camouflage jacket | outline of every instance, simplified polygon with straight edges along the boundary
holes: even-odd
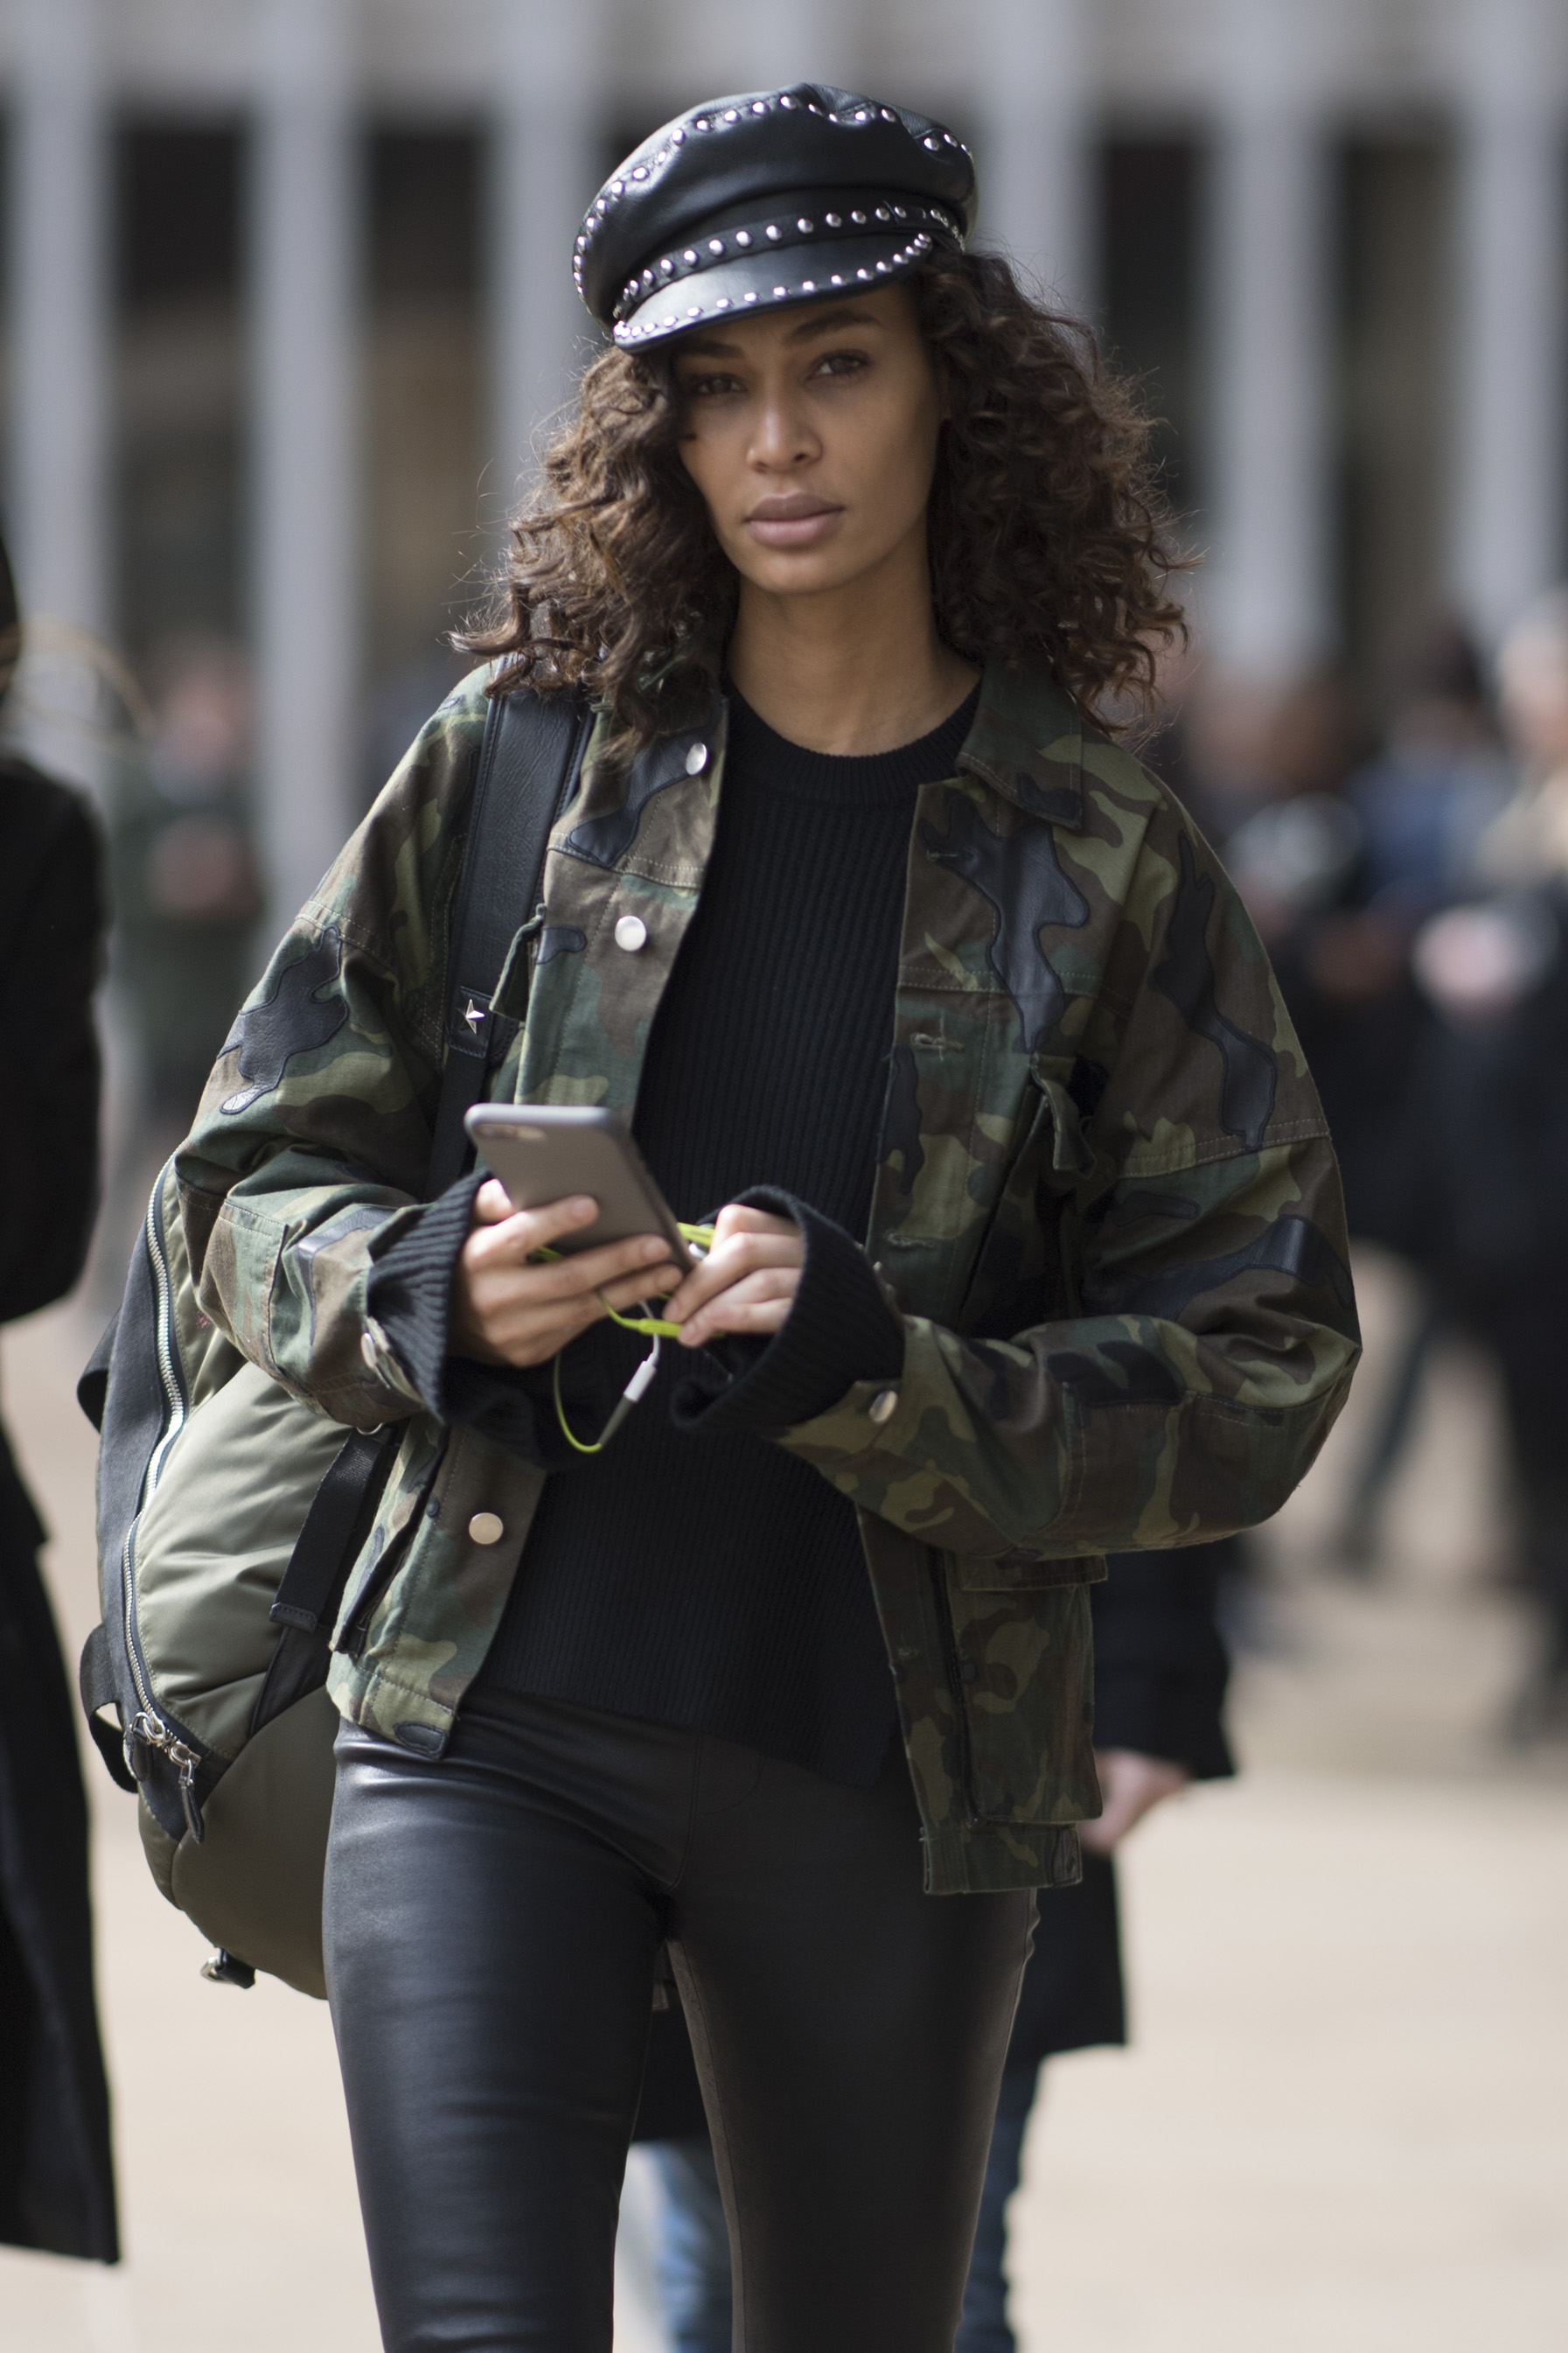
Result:
[[[880,1159],[867,1248],[907,1336],[900,1379],[860,1383],[815,1419],[775,1434],[855,1504],[891,1668],[933,1893],[1047,1884],[1076,1875],[1076,1822],[1099,1810],[1090,1745],[1089,1584],[1108,1550],[1198,1543],[1274,1513],[1310,1465],[1343,1398],[1359,1348],[1336,1168],[1317,1099],[1262,949],[1223,871],[1182,810],[1132,757],[1086,730],[1049,678],[992,666],[954,777],[922,787],[913,818]],[[496,1630],[546,1473],[428,1414],[365,1303],[372,1257],[418,1211],[440,1070],[447,932],[486,699],[477,673],[438,710],[276,954],[221,1057],[178,1165],[184,1226],[204,1308],[247,1357],[343,1424],[406,1423],[395,1467],[343,1604],[331,1688],[346,1715],[435,1757]],[[651,1023],[703,883],[722,787],[727,711],[718,697],[703,729],[659,739],[620,776],[589,753],[580,794],[557,824],[545,866],[546,926],[510,966],[527,1015],[493,1088],[502,1098],[633,1107]],[[647,929],[638,953],[616,945],[616,918],[635,912]],[[500,1542],[469,1540],[477,1512],[500,1519]]]

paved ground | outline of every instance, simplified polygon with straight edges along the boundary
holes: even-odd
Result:
[[[1138,2047],[1060,2061],[1050,2072],[1014,2219],[1016,2315],[1027,2353],[1558,2353],[1568,2337],[1568,1746],[1512,1756],[1494,1733],[1528,1638],[1523,1614],[1497,1580],[1491,1405],[1484,1378],[1462,1359],[1438,1367],[1374,1582],[1347,1584],[1329,1559],[1335,1502],[1405,1303],[1397,1282],[1373,1264],[1363,1282],[1372,1349],[1356,1416],[1274,1533],[1254,1630],[1269,1647],[1240,1673],[1235,1715],[1247,1776],[1168,1809],[1132,1841],[1124,1871]],[[194,2344],[222,2353],[374,2353],[376,2345],[325,2012],[273,1985],[241,1996],[199,1979],[200,1940],[157,1896],[142,1863],[130,1809],[93,1762],[101,1985],[114,2077],[129,2263],[116,2274],[0,2253],[0,2342],[8,2353],[141,2353]],[[93,1611],[89,1541],[92,1440],[67,1400],[89,1335],[67,1309],[5,1335],[5,1412],[56,1535],[50,1567],[68,1641],[78,1644]],[[618,2353],[657,2353],[629,2265]]]

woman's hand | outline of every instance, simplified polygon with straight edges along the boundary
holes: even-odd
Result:
[[[570,1198],[534,1211],[514,1212],[502,1185],[490,1178],[476,1195],[472,1227],[462,1249],[454,1280],[449,1330],[453,1354],[525,1368],[547,1361],[577,1335],[605,1316],[606,1304],[624,1314],[676,1289],[682,1278],[661,1238],[652,1235],[635,1237],[542,1264],[530,1263],[531,1253],[593,1223],[599,1207],[591,1197]]]
[[[713,1246],[700,1263],[687,1274],[664,1310],[668,1319],[681,1324],[680,1345],[692,1349],[723,1334],[767,1336],[780,1330],[793,1304],[804,1260],[804,1242],[794,1221],[754,1208],[731,1203],[721,1209],[715,1223]]]
[[[1083,1845],[1096,1852],[1109,1855],[1131,1830],[1156,1804],[1177,1794],[1187,1786],[1191,1777],[1185,1768],[1173,1761],[1126,1749],[1095,1751],[1095,1761],[1101,1789],[1103,1810],[1100,1818],[1084,1822],[1079,1831]]]

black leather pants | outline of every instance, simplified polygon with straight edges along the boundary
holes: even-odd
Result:
[[[637,2106],[658,1947],[668,1937],[705,2087],[734,2253],[736,2346],[748,2353],[949,2353],[958,2322],[1004,2055],[1035,1913],[1031,1893],[928,1898],[908,1773],[896,1752],[874,1790],[849,1789],[724,1740],[553,1703],[492,1694],[462,1717],[446,1759],[433,1764],[344,1725],[327,1876],[327,1971],[381,2325],[389,2353],[611,2353],[614,2240],[625,2159]]]

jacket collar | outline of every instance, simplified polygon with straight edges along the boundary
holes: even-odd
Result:
[[[994,659],[984,667],[975,720],[958,755],[957,768],[973,775],[1026,812],[1074,831],[1081,829],[1083,728],[1077,709],[1046,668],[1006,665]],[[697,744],[722,744],[728,715],[725,698],[716,691],[704,723],[676,735],[658,738],[631,763],[631,772],[610,780],[607,797],[617,807],[639,807],[668,782],[685,780],[689,754]],[[584,767],[589,768],[611,728],[607,715],[601,712]]]
[[[960,769],[974,775],[1026,812],[1076,831],[1082,826],[1082,724],[1075,707],[1047,670],[991,662],[984,668],[976,717],[957,760]]]

